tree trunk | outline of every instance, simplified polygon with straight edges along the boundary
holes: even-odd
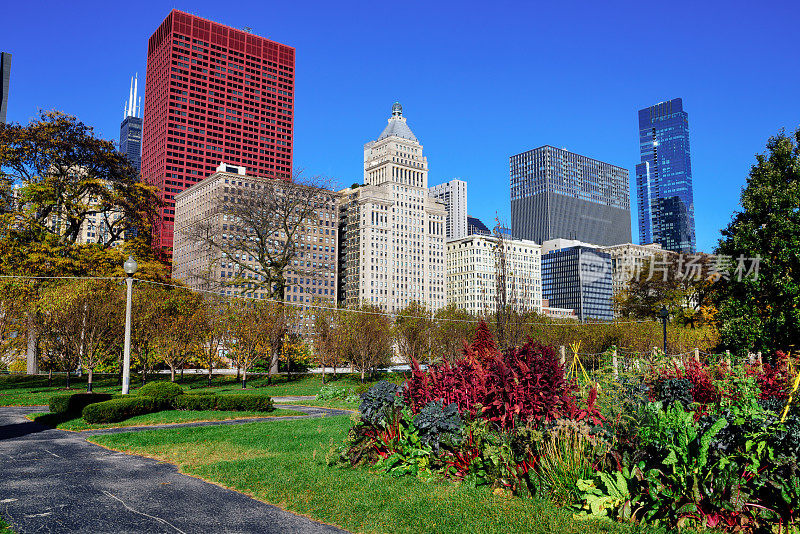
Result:
[[[211,361],[212,360],[209,360],[208,371],[208,387],[212,387],[212,381],[213,365]]]
[[[171,382],[175,383],[175,367],[171,365],[170,367],[171,373]]]
[[[92,393],[93,372],[93,368],[89,367],[88,372],[87,393]]]
[[[362,384],[365,382],[365,371],[363,367],[361,369],[361,378],[360,380]]]
[[[35,323],[35,319],[32,314],[26,315],[27,329],[27,349],[26,353],[27,361],[27,366],[26,371],[28,375],[38,374],[38,345],[39,333]]]
[[[242,370],[242,389],[246,389],[247,373],[247,369],[245,366]]]
[[[52,387],[52,369],[50,369],[48,373],[48,387]]]
[[[324,385],[326,382],[326,376],[325,371],[326,373],[325,360],[323,356],[322,361],[322,384]]]
[[[68,368],[66,375],[66,389],[70,389],[70,372]]]
[[[181,381],[182,382],[183,382],[184,376],[184,366],[182,366],[180,375]]]

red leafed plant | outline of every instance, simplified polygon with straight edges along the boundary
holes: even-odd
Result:
[[[421,370],[417,362],[412,361],[412,377],[406,382],[405,396],[412,410],[416,413],[431,401],[440,399],[446,404],[455,403],[462,414],[478,415],[504,429],[512,428],[519,424],[547,422],[576,412],[573,385],[565,379],[564,370],[553,348],[529,341],[521,347],[509,349],[503,353],[497,351],[487,326],[471,346],[465,343],[464,357],[453,364],[447,362]]]
[[[763,364],[761,372],[754,372],[760,391],[760,398],[765,399],[773,398],[780,399],[785,399],[788,397],[789,383],[788,360],[788,355],[781,351],[776,351],[775,364],[771,365],[768,363]]]
[[[720,394],[714,383],[714,379],[710,370],[705,364],[693,359],[687,359],[682,362],[684,367],[679,366],[677,362],[673,362],[666,366],[655,370],[654,376],[648,380],[650,391],[651,400],[655,400],[654,392],[658,389],[657,385],[664,381],[672,379],[687,379],[692,386],[690,391],[693,401],[700,404],[714,404],[720,400]]]

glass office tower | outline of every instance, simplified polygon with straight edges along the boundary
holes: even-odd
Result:
[[[530,240],[538,243],[557,238],[572,239],[603,246],[626,243],[631,241],[630,196],[628,174],[626,169],[561,149],[546,145],[510,157],[511,199],[511,226],[514,238]]]
[[[683,110],[682,99],[678,98],[639,110],[639,130],[641,163],[636,165],[636,176],[638,199],[640,244],[658,243],[666,250],[687,253],[695,253],[696,242],[688,120],[688,114]]]
[[[613,291],[612,260],[609,254],[593,248],[577,246],[552,251],[542,255],[542,284],[543,298],[548,300],[551,307],[573,309],[580,320],[614,320],[612,304]]]

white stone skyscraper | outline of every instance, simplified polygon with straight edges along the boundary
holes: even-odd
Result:
[[[463,238],[468,235],[467,226],[467,184],[464,180],[454,179],[447,182],[431,187],[430,190],[431,195],[444,203],[447,211],[446,230],[446,239],[450,240]]]
[[[389,312],[397,312],[414,300],[434,309],[445,306],[445,231],[446,211],[444,205],[430,196],[427,184],[427,161],[423,154],[423,148],[408,126],[399,103],[395,103],[387,125],[377,140],[364,144],[364,184],[341,192],[340,204],[339,299],[349,306],[365,302],[377,305]]]

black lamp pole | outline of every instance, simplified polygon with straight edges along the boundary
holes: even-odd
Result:
[[[666,356],[667,349],[667,320],[669,313],[666,307],[662,306],[661,311],[660,309],[659,315],[662,321],[663,331],[663,351]]]

